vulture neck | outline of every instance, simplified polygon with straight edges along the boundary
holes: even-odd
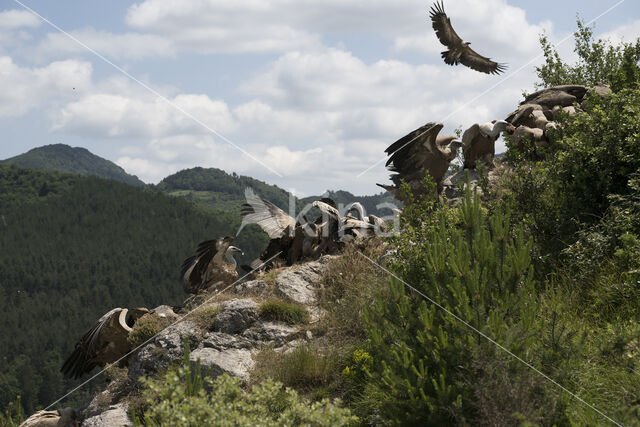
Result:
[[[364,209],[362,205],[358,202],[353,202],[348,211],[349,213],[355,211],[357,214],[357,219],[362,220],[364,220]]]
[[[227,250],[225,254],[225,261],[230,264],[232,264],[235,268],[237,265],[237,263],[234,257],[233,256],[233,251],[231,250]]]

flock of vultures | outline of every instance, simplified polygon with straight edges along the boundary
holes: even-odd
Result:
[[[474,124],[463,132],[461,140],[454,135],[438,135],[444,125],[438,122],[430,122],[394,142],[385,151],[388,155],[387,168],[394,173],[391,177],[392,185],[379,185],[403,202],[408,202],[399,187],[406,182],[415,194],[426,190],[423,185],[425,176],[429,175],[441,193],[443,178],[461,148],[464,169],[472,169],[481,164],[488,170],[492,169],[496,141],[503,131],[512,134],[512,143],[518,144],[527,139],[541,145],[552,143],[561,129],[556,120],[560,114],[575,114],[579,109],[575,104],[584,103],[588,92],[593,91],[606,96],[607,87],[588,87],[573,85],[553,87],[529,95],[516,111],[510,114],[506,119]],[[356,202],[350,205],[341,213],[333,200],[325,198],[312,202],[318,218],[309,221],[304,214],[294,218],[272,203],[247,190],[246,202],[241,209],[244,224],[258,224],[270,238],[268,248],[249,266],[243,266],[247,271],[265,270],[281,265],[291,265],[304,260],[316,259],[324,254],[338,253],[346,244],[361,242],[387,230],[387,224],[380,218],[373,215],[366,216],[362,205]],[[145,316],[175,316],[166,305],[154,310],[115,308],[104,315],[82,337],[61,369],[66,376],[79,378],[96,367],[115,362],[125,365],[134,350],[127,338],[137,320]],[[185,260],[180,271],[180,276],[185,293],[196,294],[233,285],[239,277],[234,255],[242,250],[232,245],[234,238],[227,236],[200,243],[195,254]],[[462,64],[474,70],[489,74],[500,74],[507,67],[476,53],[457,35],[444,11],[442,3],[435,3],[430,12],[432,25],[440,42],[448,48],[441,55],[447,65]],[[39,411],[43,417],[62,416],[63,411]]]

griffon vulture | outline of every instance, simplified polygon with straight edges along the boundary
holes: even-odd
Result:
[[[464,168],[474,169],[478,160],[491,168],[495,151],[495,142],[502,131],[514,131],[516,127],[505,121],[499,120],[494,122],[489,122],[482,124],[474,124],[463,133],[462,139],[463,145]]]
[[[451,24],[450,20],[445,13],[442,2],[436,2],[432,7],[430,11],[430,17],[432,21],[432,25],[440,42],[449,49],[441,53],[445,63],[452,66],[460,63],[474,70],[489,74],[499,74],[506,70],[506,64],[497,63],[489,58],[480,55],[469,47],[471,43],[465,41],[457,35]]]
[[[235,238],[228,236],[227,237],[201,242],[198,246],[196,255],[187,258],[183,263],[181,269],[181,275],[185,292],[196,294],[201,290],[205,290],[212,286],[220,283],[225,284],[229,284],[238,279],[238,274],[236,270],[237,263],[233,256],[236,253],[242,253],[241,249],[230,245]]]
[[[127,338],[137,320],[150,311],[145,308],[138,308],[131,311],[121,308],[115,308],[101,317],[96,324],[87,331],[76,345],[74,351],[64,363],[60,371],[65,375],[74,378],[79,378],[84,374],[89,372],[97,366],[103,366],[107,363],[114,363],[131,351],[132,347]]]
[[[440,188],[441,182],[448,169],[450,162],[456,157],[458,149],[462,146],[462,142],[453,135],[438,135],[444,124],[437,122],[430,122],[413,131],[392,144],[385,151],[390,157],[385,165],[389,170],[397,173],[390,178],[396,186],[377,185],[387,190],[399,200],[405,199],[400,190],[402,180],[408,183],[413,191],[424,192],[423,181],[427,172]]]

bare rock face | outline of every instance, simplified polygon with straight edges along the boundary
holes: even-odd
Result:
[[[265,281],[261,280],[249,280],[251,281],[242,282],[237,284],[234,289],[236,293],[241,295],[254,294],[258,294],[267,289],[269,285]]]
[[[321,277],[326,267],[322,261],[314,261],[301,265],[295,269],[290,269],[283,272],[276,278],[276,292],[286,299],[302,304],[309,305],[316,305],[315,284],[319,283]]]
[[[184,339],[187,338],[192,348],[196,346],[200,336],[204,335],[204,331],[198,326],[192,322],[186,320],[177,323],[168,327],[157,335],[150,343],[146,345],[134,356],[129,365],[129,369],[128,374],[130,378],[136,379],[142,376],[149,376],[161,370],[166,368],[172,363],[180,360],[184,355]]]
[[[280,322],[261,322],[244,331],[242,335],[253,342],[262,343],[270,343],[278,347],[283,345],[301,335],[298,329]]]
[[[85,419],[82,424],[83,427],[101,427],[124,426],[133,426],[133,423],[129,417],[128,412],[128,406],[125,404],[118,404],[110,407],[105,411],[98,415]]]
[[[213,331],[222,332],[230,334],[240,333],[253,324],[258,318],[258,308],[256,303],[249,299],[233,299],[222,304],[222,311],[216,317],[214,324]]]
[[[245,381],[249,379],[249,373],[255,363],[252,358],[252,351],[241,348],[232,348],[222,351],[208,347],[204,347],[194,350],[190,355],[190,361],[193,367],[199,359],[202,372],[205,374],[209,374],[214,378],[225,373],[241,379]]]

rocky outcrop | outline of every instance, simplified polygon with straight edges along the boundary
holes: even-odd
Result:
[[[155,310],[159,315],[163,313],[175,322],[156,335],[133,356],[126,371],[122,370],[123,378],[112,381],[106,389],[95,396],[79,413],[79,419],[83,419],[82,426],[93,426],[132,425],[127,401],[128,391],[142,377],[152,377],[184,359],[184,340],[188,340],[190,347],[190,362],[194,367],[198,362],[202,372],[215,377],[224,373],[247,381],[254,364],[254,356],[266,346],[280,352],[288,352],[313,336],[303,327],[260,318],[260,302],[266,298],[279,298],[304,305],[311,314],[312,321],[322,314],[318,307],[316,295],[329,260],[336,256],[323,256],[319,260],[270,272],[271,280],[259,279],[237,284],[232,291],[231,299],[227,294],[223,302],[214,297],[203,305],[211,307],[215,317],[212,323],[198,321],[198,310],[176,315],[171,311],[159,308]]]

